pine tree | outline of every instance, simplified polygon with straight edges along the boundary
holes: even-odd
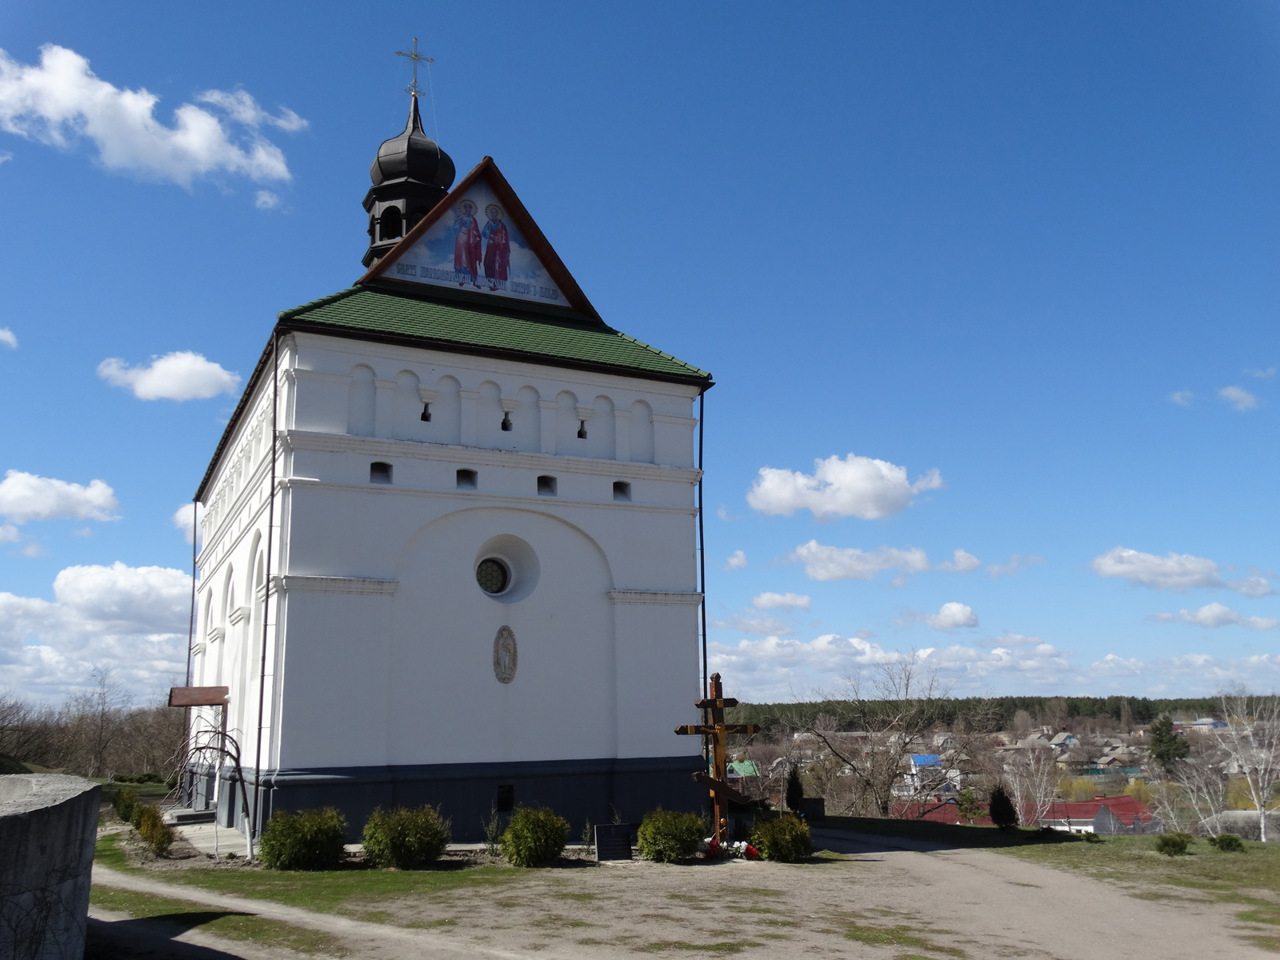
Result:
[[[989,814],[994,825],[1003,831],[1015,828],[1019,821],[1018,814],[1013,803],[1003,785],[997,785],[992,791],[989,804]]]
[[[1188,755],[1190,746],[1185,737],[1178,736],[1174,733],[1171,718],[1167,713],[1157,718],[1151,725],[1149,753],[1152,759],[1167,771],[1177,762]]]
[[[803,786],[800,777],[798,765],[792,764],[789,771],[785,789],[785,802],[788,810],[795,813],[799,813],[804,797]]]
[[[967,820],[972,824],[974,820],[980,818],[983,814],[982,808],[971,788],[966,788],[959,794],[957,811],[960,817]]]

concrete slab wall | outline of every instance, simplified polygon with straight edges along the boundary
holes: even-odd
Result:
[[[0,775],[0,957],[30,960],[81,960],[84,954],[93,857],[100,802],[101,786],[77,777],[48,774]]]

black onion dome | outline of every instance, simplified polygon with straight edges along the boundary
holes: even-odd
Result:
[[[436,186],[447,192],[453,182],[456,172],[452,159],[423,131],[416,97],[412,97],[409,120],[404,130],[397,136],[382,143],[370,170],[372,184],[376,187],[387,181],[407,178]]]

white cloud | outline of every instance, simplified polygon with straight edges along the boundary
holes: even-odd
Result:
[[[746,638],[731,644],[709,643],[710,668],[724,675],[733,695],[747,702],[790,701],[817,695],[839,696],[843,679],[876,669],[881,664],[904,662],[912,657],[938,671],[939,680],[957,696],[1019,695],[1034,692],[1049,695],[1208,696],[1242,682],[1255,689],[1280,689],[1280,654],[1235,658],[1198,654],[1146,660],[1109,653],[1077,667],[1071,654],[1037,636],[1008,634],[975,644],[955,644],[913,652],[885,648],[864,638],[827,634],[808,641],[780,637]]]
[[[1043,562],[1043,558],[1038,556],[1012,554],[1007,564],[992,564],[987,566],[987,571],[990,576],[1013,575],[1020,569]]]
[[[20,533],[16,526],[10,525],[0,525],[0,543],[11,542],[18,542],[20,539]]]
[[[960,644],[917,651],[895,651],[869,641],[866,635],[825,634],[809,641],[774,636],[757,639],[743,639],[734,644],[711,643],[708,647],[710,668],[731,678],[733,695],[751,702],[794,700],[807,697],[840,696],[845,679],[877,669],[881,666],[914,660],[937,669],[940,681],[958,694],[993,695],[993,685],[1010,693],[1039,689],[1060,690],[1070,675],[1070,657],[1037,638],[1027,638],[1035,642],[1015,646],[998,644],[990,650]]]
[[[38,66],[21,64],[0,49],[0,129],[48,145],[68,149],[83,138],[95,145],[101,163],[109,169],[188,186],[197,178],[215,174],[242,176],[256,182],[289,181],[290,175],[283,152],[258,132],[263,124],[293,132],[306,124],[289,109],[271,117],[246,92],[207,91],[197,99],[224,112],[227,122],[202,107],[185,102],[173,112],[173,126],[167,126],[153,115],[160,98],[144,89],[122,90],[94,75],[86,58],[68,48],[46,43]]]
[[[130,567],[118,562],[110,566],[76,566],[63,569],[54,580],[54,602],[0,592],[0,688],[18,689],[37,699],[57,699],[82,686],[94,666],[111,666],[115,679],[132,692],[146,696],[184,675],[191,580],[181,571],[158,567]]]
[[[10,161],[13,157],[13,153],[6,151],[0,151],[0,164]]]
[[[1131,584],[1160,589],[1182,590],[1193,587],[1219,587],[1223,585],[1216,562],[1186,554],[1169,553],[1165,558],[1118,546],[1092,560],[1090,566],[1099,576],[1126,578]]]
[[[204,517],[204,505],[188,503],[176,509],[171,518],[172,525],[183,533],[185,539],[188,544],[193,544],[198,528]]]
[[[0,343],[12,349],[16,349],[18,345],[18,341],[16,335],[8,328],[0,327]]]
[[[116,519],[112,512],[118,505],[112,488],[97,478],[85,486],[52,478],[47,478],[11,469],[6,472],[4,480],[0,482],[0,514],[19,526],[29,521],[73,518],[106,521]]]
[[[1270,594],[1273,590],[1269,582],[1261,576],[1253,575],[1238,581],[1224,581],[1219,572],[1218,564],[1211,560],[1187,554],[1170,553],[1162,557],[1118,546],[1091,560],[1090,566],[1099,576],[1125,578],[1132,584],[1160,590],[1184,590],[1197,587],[1230,589],[1248,596],[1257,597]]]
[[[771,592],[763,592],[752,599],[752,605],[758,609],[796,609],[809,610],[811,600],[810,596],[791,593],[782,594]]]
[[[1248,617],[1220,603],[1212,602],[1194,610],[1184,609],[1177,614],[1176,619],[1206,628],[1216,628],[1229,625],[1237,624],[1253,629],[1274,629],[1280,625],[1280,618]],[[1176,617],[1171,613],[1156,614],[1156,619],[1162,622],[1172,622]]]
[[[256,208],[264,210],[270,210],[279,208],[282,201],[280,196],[272,191],[264,190],[258,190],[255,196],[255,204]]]
[[[771,636],[787,636],[795,632],[785,621],[772,617],[754,617],[738,614],[722,620],[711,621],[709,625],[713,628],[724,629],[747,634]]]
[[[729,570],[746,568],[749,563],[744,551],[739,549],[734,551],[728,558],[722,569]]]
[[[980,560],[963,549],[956,549],[953,553],[953,560],[937,564],[933,569],[965,573],[978,569],[981,565]]]
[[[1244,371],[1246,374],[1255,378],[1266,379],[1270,378],[1276,374],[1277,370],[1276,365],[1268,368],[1255,368]]]
[[[147,400],[166,399],[180,401],[195,399],[207,399],[223,393],[234,393],[240,382],[240,377],[198,354],[190,351],[180,351],[153,358],[149,366],[128,367],[120,358],[109,358],[100,363],[97,370],[99,376],[113,386],[128,387],[138,399]]]
[[[945,602],[937,614],[926,615],[922,618],[926,625],[937,630],[950,630],[967,627],[976,627],[979,622],[978,617],[968,605],[957,602]]]
[[[844,548],[820,544],[814,539],[792,550],[789,558],[802,563],[808,579],[822,581],[855,580],[871,580],[884,571],[896,570],[900,572],[898,586],[908,575],[936,570],[964,573],[973,571],[982,565],[978,559],[962,549],[956,549],[951,560],[935,565],[931,564],[925,551],[920,548],[893,548],[883,546],[875,550],[868,551],[857,548]]]
[[[31,541],[24,544],[20,550],[21,555],[28,558],[35,558],[46,555],[47,551],[43,545],[35,541]]]
[[[723,521],[727,521],[731,519],[728,509],[724,504],[717,507],[716,514],[719,519]]]
[[[263,125],[272,126],[287,132],[298,132],[308,127],[310,123],[287,108],[281,108],[279,116],[273,116],[263,109],[250,94],[243,90],[228,91],[208,90],[196,96],[198,102],[210,104],[221,109],[233,120],[245,126],[255,129]]]
[[[1224,584],[1230,589],[1249,597],[1259,597],[1268,595],[1275,591],[1267,579],[1255,574],[1238,581],[1229,582]]]
[[[769,467],[760,468],[758,475],[747,495],[748,504],[760,513],[790,516],[798,510],[808,509],[819,520],[850,516],[866,519],[877,519],[906,509],[919,492],[940,488],[943,480],[935,468],[913,482],[908,482],[906,468],[882,460],[860,457],[851,453],[842,459],[836,456],[816,460],[813,475]]]
[[[908,573],[924,572],[930,569],[926,552],[919,548],[903,549],[884,547],[871,551],[854,548],[843,548],[819,544],[815,539],[797,547],[790,555],[791,559],[802,562],[808,579],[822,581],[855,580],[870,580],[882,572],[896,569]]]
[[[1233,406],[1237,411],[1244,412],[1257,407],[1258,402],[1256,396],[1237,386],[1228,386],[1218,390],[1218,395]]]
[[[1194,399],[1194,395],[1191,391],[1181,390],[1169,394],[1168,399],[1174,404],[1185,407],[1189,407]]]

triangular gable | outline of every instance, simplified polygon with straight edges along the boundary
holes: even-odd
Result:
[[[358,281],[391,280],[574,310],[598,321],[599,316],[490,157],[486,156],[447,196]]]

